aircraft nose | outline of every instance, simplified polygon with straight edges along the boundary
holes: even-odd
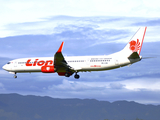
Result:
[[[5,70],[6,70],[6,66],[5,64],[2,68]]]
[[[8,68],[5,64],[2,68],[7,71],[8,69]]]

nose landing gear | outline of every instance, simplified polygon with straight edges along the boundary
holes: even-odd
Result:
[[[14,77],[15,78],[17,78],[16,71]]]
[[[76,72],[74,76],[75,79],[79,79],[80,77]]]

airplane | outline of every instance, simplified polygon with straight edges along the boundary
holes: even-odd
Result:
[[[139,61],[143,58],[140,55],[141,50],[143,42],[147,27],[141,27],[131,39],[125,47],[120,51],[109,55],[89,56],[63,56],[62,52],[64,41],[61,44],[58,50],[54,55],[54,57],[43,57],[37,58],[39,57],[31,58],[25,58],[17,59],[10,61],[2,67],[2,68],[10,73],[14,74],[14,78],[17,78],[17,73],[29,73],[33,72],[52,73],[56,73],[60,76],[70,77],[71,75],[75,73],[74,77],[76,78],[74,79],[78,79],[81,77],[76,73],[81,72],[85,72],[90,71],[88,72],[95,71],[101,71],[114,69],[119,68],[125,66],[129,66],[134,63]]]

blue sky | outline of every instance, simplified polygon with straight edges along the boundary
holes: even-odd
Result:
[[[12,74],[10,74],[0,68],[0,93],[17,93],[25,95],[29,95],[50,96],[56,98],[78,98],[85,99],[85,98],[102,100],[107,101],[114,101],[121,100],[134,101],[147,104],[160,104],[160,58],[160,37],[159,33],[160,25],[160,16],[159,18],[160,5],[158,0],[137,0],[133,1],[129,0],[81,0],[61,0],[57,1],[51,0],[29,0],[25,1],[21,0],[7,1],[0,0],[0,14],[1,18],[0,27],[0,67],[1,67],[10,60],[18,58],[29,57],[46,57],[54,55],[62,41],[65,42],[63,50],[63,54],[68,56],[89,55],[106,55],[121,50],[141,26],[148,26],[147,31],[141,53],[142,57],[155,57],[150,59],[145,59],[128,67],[107,71],[97,72],[93,72],[79,73],[81,78],[76,81],[72,75],[70,78],[61,77],[56,74],[32,73],[31,74],[27,73],[18,74],[18,78],[14,79]]]

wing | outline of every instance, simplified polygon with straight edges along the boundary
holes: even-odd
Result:
[[[74,73],[75,72],[72,68],[72,67],[69,66],[66,61],[62,53],[63,46],[64,42],[63,41],[57,52],[55,53],[54,58],[54,67],[56,68],[57,72],[59,75],[63,73],[65,74],[66,73],[70,73],[70,75]]]

